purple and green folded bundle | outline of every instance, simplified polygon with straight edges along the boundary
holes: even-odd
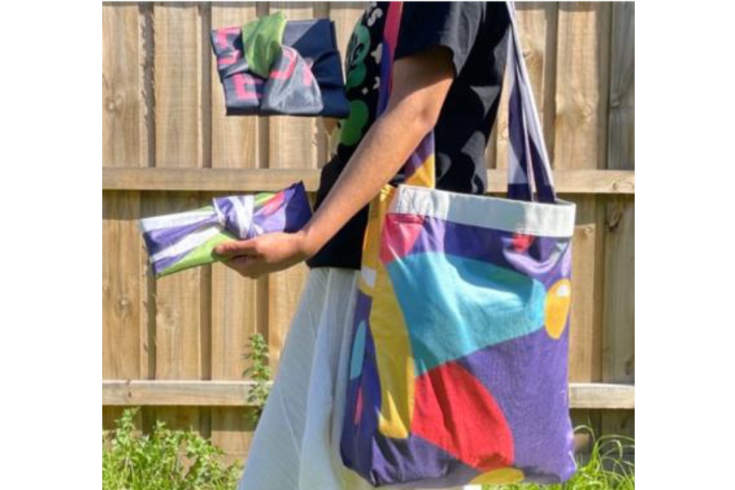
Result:
[[[139,224],[149,256],[149,262],[154,276],[160,277],[189,268],[208,264],[222,260],[212,250],[219,244],[227,241],[249,239],[263,234],[277,232],[295,232],[302,228],[311,217],[311,209],[303,183],[299,182],[276,193],[264,192],[255,194],[214,198],[211,205],[187,212],[141,219]]]

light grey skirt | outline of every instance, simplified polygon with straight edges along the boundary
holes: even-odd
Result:
[[[305,288],[287,334],[274,384],[254,433],[239,490],[368,490],[374,488],[354,472],[343,465],[339,451],[351,342],[351,326],[356,294],[358,271],[333,268],[317,268],[309,271]],[[480,490],[480,486],[451,487],[455,490]]]

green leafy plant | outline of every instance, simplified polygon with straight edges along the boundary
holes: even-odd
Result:
[[[228,465],[222,462],[223,451],[192,431],[169,430],[162,421],[157,421],[149,434],[136,434],[134,420],[140,408],[132,408],[124,411],[122,416],[116,422],[116,428],[103,438],[103,490],[231,490],[235,488],[241,471],[241,466],[239,462]]]
[[[270,391],[271,370],[268,364],[269,355],[267,342],[261,333],[257,333],[249,336],[249,351],[243,355],[243,359],[250,361],[251,365],[243,371],[242,376],[251,378],[255,383],[248,395],[247,401],[253,408],[248,411],[252,421],[253,425],[257,425]]]
[[[634,462],[626,457],[634,453],[634,440],[628,437],[612,435],[606,435],[595,439],[593,431],[589,427],[584,426],[576,428],[575,432],[587,432],[593,437],[594,443],[588,456],[578,456],[578,470],[571,479],[563,484],[544,485],[534,484],[520,484],[496,486],[490,485],[484,485],[482,490],[634,490]]]

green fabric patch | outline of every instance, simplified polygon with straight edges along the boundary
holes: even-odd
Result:
[[[251,72],[264,78],[268,77],[271,67],[280,53],[283,34],[286,26],[286,17],[281,11],[265,16],[247,24],[242,27],[242,37],[245,59]]]
[[[162,277],[176,272],[195,267],[223,261],[224,257],[215,256],[213,249],[219,244],[224,242],[236,240],[236,237],[226,232],[221,232],[193,250],[179,261],[175,263],[170,267],[161,272],[157,277]]]

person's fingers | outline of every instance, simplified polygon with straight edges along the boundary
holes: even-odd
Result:
[[[245,256],[238,256],[231,258],[222,262],[225,266],[239,272],[246,267],[247,263],[250,259],[249,257]]]
[[[234,241],[230,241],[219,244],[214,249],[215,253],[222,256],[229,257],[245,255],[246,256],[252,256],[256,255],[255,239],[248,239],[250,240]]]
[[[256,278],[263,274],[263,266],[262,261],[256,258],[248,256],[240,255],[223,262],[226,266],[234,270],[244,277],[251,278]]]

